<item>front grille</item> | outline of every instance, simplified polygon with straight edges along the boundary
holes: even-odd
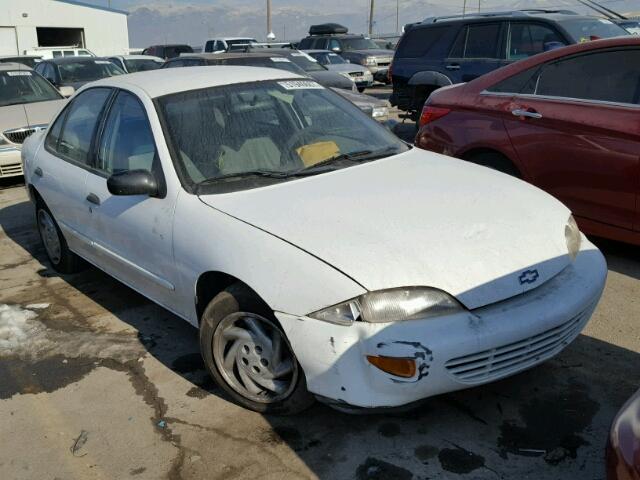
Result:
[[[10,130],[3,132],[5,137],[11,142],[17,144],[22,144],[27,137],[37,130],[34,128],[24,128],[20,129]]]
[[[364,72],[352,72],[348,74],[352,77],[359,77],[364,75]]]
[[[389,66],[391,62],[389,61],[384,62],[384,61],[382,62],[377,62],[377,65],[380,67],[387,67]]]
[[[449,373],[458,381],[468,384],[484,383],[498,379],[527,368],[551,357],[560,351],[578,335],[590,309],[587,309],[563,324],[531,337],[493,349],[452,359],[446,362],[445,366]]]
[[[0,165],[0,176],[7,176],[22,175],[23,171],[22,170],[22,166],[20,162],[10,164]]]

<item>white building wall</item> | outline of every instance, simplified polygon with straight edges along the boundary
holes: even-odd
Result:
[[[126,14],[52,0],[0,0],[0,27],[15,27],[18,52],[21,54],[38,46],[36,27],[84,28],[85,47],[98,55],[112,55],[128,53],[129,42],[128,37],[127,18]]]

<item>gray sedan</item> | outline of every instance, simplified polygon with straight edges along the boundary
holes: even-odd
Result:
[[[331,71],[336,72],[353,80],[356,85],[359,92],[363,92],[365,88],[373,86],[373,76],[367,68],[361,65],[356,64],[352,64],[337,53],[327,50],[305,50],[304,52],[317,61],[321,65]]]

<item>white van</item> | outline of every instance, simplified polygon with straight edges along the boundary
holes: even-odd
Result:
[[[24,55],[35,55],[39,56],[43,59],[48,59],[71,56],[88,56],[95,57],[96,55],[88,49],[80,48],[73,46],[66,47],[64,46],[55,46],[51,47],[37,47],[31,50],[25,51]]]

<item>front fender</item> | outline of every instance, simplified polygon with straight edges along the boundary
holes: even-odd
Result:
[[[178,200],[174,216],[174,248],[176,265],[180,273],[179,294],[184,304],[180,308],[188,314],[188,321],[197,326],[198,320],[193,298],[195,287],[200,276],[207,271],[223,272],[239,279],[255,291],[275,311],[302,316],[360,295],[367,292],[362,286],[332,266],[287,241],[242,221],[205,204],[196,196],[182,193]]]

